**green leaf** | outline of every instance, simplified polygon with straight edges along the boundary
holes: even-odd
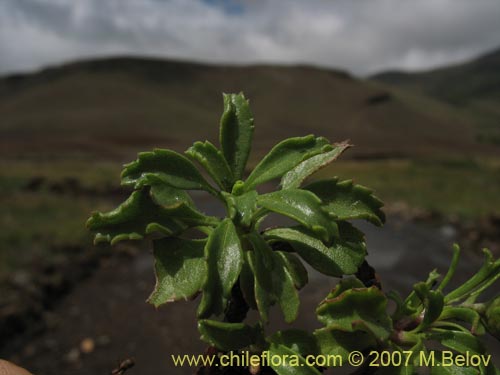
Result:
[[[344,364],[352,350],[363,351],[370,348],[377,348],[377,343],[375,339],[370,333],[358,330],[354,332],[347,332],[331,327],[333,328],[326,327],[328,328],[322,328],[314,331],[314,333],[320,354],[327,356],[339,356]]]
[[[126,165],[122,173],[122,184],[135,186],[136,189],[146,185],[155,185],[159,183],[164,183],[179,189],[190,190],[205,190],[213,193],[214,189],[209,184],[202,176],[191,161],[184,156],[171,150],[156,149],[151,152],[147,152],[139,153],[137,160]]]
[[[229,216],[233,219],[236,224],[248,228],[252,225],[252,221],[255,213],[257,209],[257,198],[258,194],[256,190],[251,190],[251,191],[244,193],[241,195],[235,195],[226,193],[222,193],[222,195],[225,199]]]
[[[220,123],[220,142],[223,154],[231,170],[235,180],[241,180],[251,148],[254,128],[253,118],[248,102],[242,93],[238,94],[224,94],[224,111]]]
[[[387,339],[392,331],[392,322],[387,312],[387,300],[384,294],[376,287],[345,290],[338,296],[324,300],[316,309],[316,313],[319,321],[329,327],[333,327],[348,332],[352,332],[356,330],[361,330],[370,332],[380,341]]]
[[[500,341],[500,295],[489,302],[486,309],[484,316],[484,320],[487,329],[490,334]]]
[[[456,270],[460,256],[460,252],[461,252],[460,248],[458,244],[454,244],[453,247],[453,256],[450,265],[446,274],[440,283],[437,288],[437,290],[441,291],[446,287],[453,277],[456,271]]]
[[[467,332],[441,329],[433,329],[432,332],[427,335],[427,339],[432,340],[438,341],[444,346],[456,351],[464,354],[468,352],[474,354],[483,354],[485,351],[483,346],[480,340],[475,336]]]
[[[435,361],[434,365],[430,367],[430,374],[433,375],[479,375],[480,373],[479,369],[471,367],[462,366],[458,366],[452,363],[452,359],[445,359],[443,362],[441,359],[441,353],[435,350]]]
[[[322,137],[314,137],[312,134],[304,137],[296,137],[287,139],[277,144],[262,160],[255,168],[245,182],[245,189],[250,190],[261,184],[276,178],[282,177],[286,173],[295,167],[303,161],[320,153],[331,151],[332,147],[329,144],[328,140]]]
[[[420,325],[420,329],[426,328],[439,318],[442,312],[444,304],[444,297],[442,293],[438,291],[430,290],[430,286],[423,282],[415,284],[414,289],[415,291],[424,305],[425,311],[423,320]]]
[[[471,304],[475,302],[476,298],[487,288],[493,284],[500,276],[500,259],[495,260],[491,252],[487,249],[482,249],[485,257],[482,267],[476,273],[465,282],[453,291],[446,295],[445,302],[448,303],[456,301],[465,298],[467,298],[466,302]]]
[[[381,201],[373,195],[371,190],[361,185],[354,185],[352,181],[348,180],[340,182],[336,177],[332,179],[316,181],[303,188],[316,194],[322,201],[327,212],[334,218],[338,220],[365,219],[380,227],[385,221],[385,216],[380,208],[384,205]]]
[[[249,346],[263,340],[261,328],[260,326],[252,327],[243,323],[231,323],[208,320],[200,320],[198,323],[198,329],[201,335],[202,340],[222,351],[235,351]]]
[[[286,259],[283,255],[273,251],[273,256],[275,265],[273,275],[272,273],[273,285],[273,290],[277,297],[277,299],[284,316],[285,322],[290,323],[294,321],[297,317],[299,308],[300,301],[293,277],[287,267]]]
[[[410,365],[406,366],[402,365],[400,366],[394,366],[380,367],[375,373],[375,375],[414,375],[418,373],[415,370],[413,365]],[[405,359],[405,355],[402,355],[403,363]]]
[[[295,286],[298,290],[302,289],[308,282],[308,274],[306,269],[298,257],[293,254],[287,252],[275,251],[278,256],[282,258],[283,263],[285,267],[288,271],[292,278]]]
[[[196,295],[201,289],[207,273],[207,269],[204,257],[204,247],[207,240],[188,240],[177,238],[167,238],[153,241],[155,263],[156,285],[153,292],[147,301],[157,307],[165,303],[183,299],[188,299]]]
[[[142,190],[133,192],[128,199],[115,209],[106,213],[93,213],[87,222],[87,227],[92,231],[97,232],[95,239],[95,243],[106,242],[110,242],[112,245],[123,240],[137,240],[142,239],[147,234],[154,232],[159,232],[168,236],[178,234],[187,228],[187,225],[178,220],[172,219],[170,211],[155,204],[148,193],[147,188]]]
[[[416,311],[422,306],[422,302],[419,296],[414,289],[407,297],[404,302],[405,308],[406,311],[411,314],[411,311]],[[434,268],[429,274],[427,279],[424,283],[429,289],[436,284],[437,280],[442,276]]]
[[[255,291],[254,275],[252,270],[250,267],[249,262],[245,260],[242,265],[242,269],[240,275],[240,287],[244,298],[249,307],[255,310],[258,310],[254,289]]]
[[[255,290],[255,297],[258,309],[263,321],[267,321],[269,307],[275,303],[279,304],[284,316],[286,322],[291,322],[295,320],[298,313],[299,303],[299,299],[293,276],[287,268],[288,263],[286,259],[283,255],[273,251],[262,237],[256,233],[251,233],[246,237],[252,245],[254,251],[248,253],[250,266],[254,274]]]
[[[481,335],[485,333],[485,327],[481,322],[481,318],[478,312],[470,308],[465,307],[449,306],[445,306],[439,318],[440,322],[449,319],[462,321],[470,324],[471,328],[470,330],[472,334],[476,335]]]
[[[268,322],[269,311],[270,307],[276,303],[276,297],[272,291],[272,280],[270,272],[272,272],[272,265],[267,265],[267,262],[264,262],[262,255],[257,255],[257,251],[249,251],[244,253],[246,254],[248,263],[254,276],[254,297],[258,311],[259,311],[260,319],[264,322]]]
[[[411,316],[416,316],[418,308],[405,303],[400,294],[393,290],[386,293],[387,298],[393,301],[396,305],[395,311],[393,312],[392,317],[393,321],[397,321],[404,317]]]
[[[178,189],[165,184],[160,183],[155,185],[151,186],[150,190],[150,194],[154,202],[160,206],[164,207],[165,209],[174,208],[178,207],[181,204],[185,204],[191,207],[194,207],[194,203],[192,199],[188,193],[183,190]]]
[[[203,295],[198,310],[198,317],[205,318],[213,314],[218,315],[223,312],[230,297],[232,288],[238,278],[241,271],[243,259],[243,255],[240,242],[233,223],[230,219],[225,219],[219,225],[209,236],[205,249],[205,256],[208,266],[208,272],[206,281],[203,287]]]
[[[307,365],[305,359],[298,353],[291,349],[279,344],[271,344],[269,348],[269,357],[275,359],[268,362],[272,369],[279,375],[320,375],[320,372],[315,368]]]
[[[430,291],[426,298],[425,305],[426,309],[423,321],[424,325],[428,326],[438,319],[442,311],[444,304],[443,300],[444,298],[442,294],[438,292],[434,291]]]
[[[209,140],[204,142],[196,142],[185,152],[188,156],[200,163],[220,188],[225,190],[230,191],[234,182],[232,172],[220,150],[218,150]]]
[[[299,255],[316,270],[327,275],[337,277],[356,273],[359,267],[362,263],[366,255],[366,245],[360,233],[356,239],[354,233],[356,233],[348,223],[340,223],[339,227],[340,231],[340,239],[334,239],[332,244],[328,246],[318,239],[312,236],[305,230],[301,228],[278,228],[269,230],[265,232],[265,237],[272,241],[283,241],[288,242]]]
[[[296,329],[291,329],[283,331],[279,331],[268,338],[268,341],[273,344],[282,345],[290,349],[295,352],[299,353],[304,356],[309,355],[317,355],[319,352],[317,344],[316,339],[311,333],[302,330]]]
[[[176,189],[164,184],[160,184],[151,186],[150,193],[153,200],[156,204],[163,207],[169,214],[171,218],[180,220],[191,227],[194,226],[215,226],[219,224],[220,220],[214,217],[207,216],[197,210],[194,206],[190,197],[185,198],[183,194],[188,195],[183,191]]]
[[[333,299],[339,296],[344,292],[353,289],[364,289],[366,288],[362,281],[355,277],[350,277],[346,278],[342,278],[337,284],[334,289],[329,292],[325,300]]]
[[[299,187],[305,179],[320,169],[326,166],[335,160],[350,146],[347,142],[336,144],[334,144],[332,150],[313,156],[303,161],[294,168],[288,171],[283,177],[281,181],[282,189],[297,188]]]
[[[257,204],[269,210],[291,218],[310,229],[324,241],[327,242],[331,241],[332,237],[338,237],[338,227],[336,223],[331,220],[321,207],[321,200],[311,192],[299,189],[289,189],[285,191],[278,191],[261,195],[257,197]]]

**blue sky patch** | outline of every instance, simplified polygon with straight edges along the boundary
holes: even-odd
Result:
[[[226,13],[233,15],[239,15],[243,13],[244,13],[244,7],[242,3],[234,0],[202,0],[203,2],[217,7],[221,7]]]

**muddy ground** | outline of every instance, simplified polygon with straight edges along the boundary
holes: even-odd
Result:
[[[167,374],[192,374],[195,368],[174,368],[170,355],[175,354],[198,354],[203,352],[206,346],[200,342],[195,322],[195,309],[198,303],[181,302],[163,307],[157,310],[145,302],[154,285],[152,255],[146,250],[134,255],[121,255],[106,257],[95,263],[92,275],[75,284],[69,293],[44,313],[45,328],[35,334],[13,337],[0,351],[0,356],[24,366],[37,375],[109,374],[124,358],[133,357],[137,365],[126,374],[154,375]],[[446,272],[451,253],[451,245],[457,234],[448,226],[431,227],[411,222],[395,216],[389,218],[387,225],[381,229],[362,223],[358,224],[366,233],[370,254],[368,260],[377,269],[385,290],[394,289],[406,294],[414,283],[425,278],[429,271],[434,268]],[[301,310],[297,326],[305,328],[319,327],[313,315],[314,307],[335,284],[335,280],[329,280],[310,271],[310,283],[302,292]],[[476,252],[466,250],[458,271],[458,281],[465,280],[480,263],[481,259]],[[285,326],[277,313],[272,320],[270,331]]]

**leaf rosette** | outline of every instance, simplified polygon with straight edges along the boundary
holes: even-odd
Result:
[[[286,139],[275,146],[269,152],[244,179],[252,142],[254,123],[248,100],[241,94],[226,94],[220,126],[220,149],[208,141],[195,143],[183,154],[171,150],[159,149],[138,154],[138,159],[124,166],[121,184],[135,188],[130,197],[113,211],[93,214],[86,225],[96,233],[95,241],[115,243],[125,240],[140,240],[154,235],[153,242],[157,283],[149,301],[156,306],[182,298],[191,298],[202,292],[198,317],[221,316],[226,310],[236,284],[240,288],[247,304],[257,309],[263,322],[267,320],[269,307],[279,305],[286,321],[291,322],[297,317],[299,302],[297,291],[307,283],[307,272],[302,262],[309,263],[317,272],[336,277],[355,273],[367,254],[363,234],[347,221],[362,218],[380,226],[384,220],[381,202],[366,188],[336,178],[316,182],[303,186],[305,181],[318,170],[337,159],[350,145],[346,142],[332,144],[325,138],[311,135]],[[195,206],[190,194],[191,190],[204,190],[224,203],[227,209],[227,218],[208,216]],[[282,215],[294,221],[296,226],[268,229],[260,227],[268,214]],[[272,180],[281,180],[277,191],[261,194],[256,189]],[[192,240],[193,230],[201,233],[202,239]],[[187,277],[188,269],[192,269],[192,277]]]

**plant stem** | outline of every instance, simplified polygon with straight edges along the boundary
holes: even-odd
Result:
[[[453,255],[451,263],[448,271],[441,283],[437,289],[438,291],[442,291],[447,285],[452,278],[454,276],[459,259],[460,255],[460,249],[458,245],[454,243],[453,248]]]

